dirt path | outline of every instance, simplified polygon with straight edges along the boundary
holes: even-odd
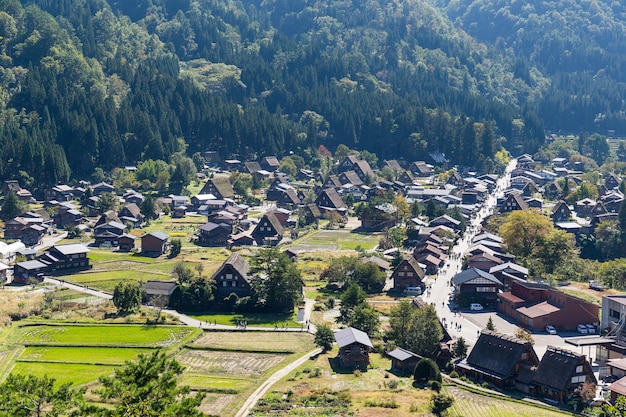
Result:
[[[234,417],[246,417],[250,411],[256,404],[259,399],[266,394],[266,393],[274,384],[314,356],[322,352],[319,348],[310,352],[276,372],[265,381],[251,394]]]

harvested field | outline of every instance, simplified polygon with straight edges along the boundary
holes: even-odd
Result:
[[[304,352],[313,348],[313,336],[308,333],[268,332],[246,332],[245,334],[229,332],[207,332],[193,343],[193,346],[205,347],[209,346],[216,349],[260,351],[284,351],[288,350]]]
[[[187,372],[235,375],[255,376],[275,366],[284,360],[286,356],[277,354],[259,354],[232,352],[221,352],[185,349],[176,358],[183,366],[187,367]]]

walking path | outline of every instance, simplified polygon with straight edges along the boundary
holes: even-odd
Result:
[[[431,290],[423,296],[423,300],[434,305],[438,315],[450,334],[454,338],[463,337],[469,344],[474,344],[478,337],[481,327],[464,318],[462,314],[454,312],[455,306],[451,305],[449,299],[452,289],[450,285],[451,279],[462,270],[463,254],[471,245],[473,238],[481,232],[482,221],[497,209],[497,200],[509,186],[511,173],[517,164],[517,160],[513,158],[508,165],[503,175],[499,178],[495,189],[486,200],[482,207],[470,221],[464,234],[454,246],[448,259],[435,278],[428,281]]]
[[[274,384],[311,358],[321,353],[321,349],[317,348],[281,369],[276,372],[272,375],[255,390],[248,398],[235,416],[236,417],[245,417],[256,404],[259,399],[263,397],[266,393]]]

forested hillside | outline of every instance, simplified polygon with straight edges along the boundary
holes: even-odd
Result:
[[[624,74],[617,68],[589,74],[601,64],[587,62],[580,71],[560,72],[561,62],[553,63],[531,48],[538,45],[528,40],[525,49],[514,44],[515,32],[494,39],[481,22],[500,11],[493,2],[463,0],[433,6],[428,0],[383,1],[229,0],[0,0],[0,178],[18,177],[39,186],[91,174],[96,166],[107,169],[148,159],[169,161],[173,154],[217,149],[223,157],[251,158],[271,154],[283,155],[292,151],[313,159],[320,144],[332,150],[339,144],[374,152],[381,158],[424,159],[426,152],[444,152],[453,163],[486,167],[501,144],[514,153],[535,151],[544,139],[543,117],[551,128],[589,128],[587,112],[599,113],[607,128],[621,128],[618,80]],[[454,27],[453,21],[439,7],[446,7],[447,13],[477,39]],[[601,33],[607,32],[603,20],[596,23]],[[616,52],[624,39],[613,37]],[[603,85],[607,94],[587,80]],[[580,93],[574,93],[574,83],[580,84]],[[502,31],[515,28],[510,21]],[[569,126],[562,115],[574,121]],[[518,50],[526,52],[514,60]]]
[[[530,100],[529,105],[537,109],[545,124],[546,129],[559,130],[577,133],[581,131],[606,133],[611,128],[623,136],[626,132],[626,54],[626,6],[624,2],[604,0],[570,0],[527,2],[512,0],[437,0],[454,22],[472,36],[488,45],[504,59],[514,63],[514,75],[541,92]]]

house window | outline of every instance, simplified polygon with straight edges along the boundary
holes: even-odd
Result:
[[[407,277],[412,277],[413,275],[413,273],[412,272],[408,272],[406,273]]]
[[[236,281],[232,281],[232,287],[236,287]]]
[[[586,378],[586,376],[584,375],[580,375],[578,376],[573,376],[571,379],[571,383],[573,384],[577,383],[581,383],[585,382]]]
[[[400,277],[404,277],[405,273],[401,271],[399,273],[398,271],[398,276]]]
[[[231,273],[227,273],[229,274],[226,274],[226,279],[229,280],[233,278],[233,275]]]
[[[582,373],[583,371],[583,367],[584,366],[580,365],[576,367],[576,373]]]
[[[225,287],[229,284],[225,281],[222,281],[222,286]]]

